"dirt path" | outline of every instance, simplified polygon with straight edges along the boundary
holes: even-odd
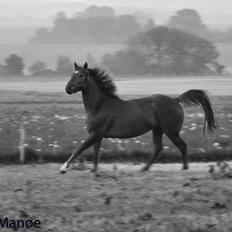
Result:
[[[120,163],[117,163],[113,164],[100,164],[100,169],[109,171],[113,171],[116,165],[117,170],[122,171],[130,171],[135,172],[141,170],[144,164],[129,164],[131,163],[125,164]],[[182,164],[178,163],[176,164],[169,163],[165,164],[155,164],[151,167],[151,171],[159,171],[166,172],[164,171],[170,172],[168,171],[174,172],[178,172],[181,170],[182,166]],[[202,163],[190,163],[190,168],[187,172],[199,173],[200,172],[204,173],[208,171],[210,165],[215,165],[215,162],[210,162],[204,163],[206,162]],[[232,161],[227,163],[230,164],[228,165],[232,166]],[[91,167],[92,163],[87,166]]]

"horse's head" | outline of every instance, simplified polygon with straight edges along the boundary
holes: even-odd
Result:
[[[67,84],[65,88],[66,92],[69,94],[73,94],[79,91],[83,91],[87,88],[89,76],[88,65],[86,62],[83,67],[78,66],[75,61],[74,66],[74,71],[71,76],[71,78]]]

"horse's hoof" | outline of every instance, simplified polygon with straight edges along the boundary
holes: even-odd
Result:
[[[188,168],[190,167],[186,166],[181,169],[184,171],[190,169]]]
[[[149,170],[149,168],[145,167],[143,168],[142,168],[140,172],[144,172]]]
[[[60,167],[59,172],[60,170],[60,174],[65,174],[67,169],[69,166],[67,162],[66,162]]]
[[[97,172],[95,172],[94,175],[96,178],[99,177],[101,177],[101,174]]]
[[[91,169],[90,172],[93,173],[97,173],[97,170],[95,169]]]
[[[67,172],[65,170],[61,170],[60,169],[59,174],[65,174]]]

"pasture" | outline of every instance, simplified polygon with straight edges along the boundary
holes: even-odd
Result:
[[[232,189],[231,179],[225,178],[214,178],[207,173],[208,165],[195,164],[193,169],[188,171],[180,171],[180,165],[158,165],[149,172],[145,173],[140,173],[137,166],[123,166],[118,165],[117,169],[111,165],[105,165],[97,176],[87,171],[70,170],[66,175],[57,174],[58,164],[46,164],[42,165],[6,166],[0,166],[0,197],[1,217],[40,220],[42,225],[41,229],[29,231],[80,232],[112,232],[131,231],[152,232],[156,231],[163,232],[228,232],[232,231],[231,214],[232,205],[231,196]]]
[[[85,112],[80,94],[69,96],[63,92],[65,80],[58,82],[46,82],[37,80],[32,82],[2,82],[1,87],[5,89],[0,91],[0,107],[1,111],[0,120],[0,133],[1,139],[0,143],[1,147],[0,156],[1,161],[9,162],[18,158],[19,134],[19,129],[23,123],[26,133],[25,146],[31,160],[42,159],[53,161],[64,161],[74,148],[80,144],[87,136],[85,121]],[[215,110],[217,122],[219,126],[214,135],[203,136],[202,132],[204,120],[204,116],[200,108],[184,108],[185,112],[185,121],[181,133],[182,136],[188,145],[189,153],[189,159],[193,161],[207,161],[221,159],[231,159],[231,154],[232,146],[231,139],[232,115],[231,96],[224,96],[224,93],[230,93],[230,87],[229,82],[232,79],[228,77],[224,83],[221,79],[221,88],[214,79],[206,79],[200,82],[201,87],[208,89],[207,83],[215,83],[212,91],[216,90],[222,95],[210,96]],[[149,134],[132,139],[118,140],[120,139],[105,139],[102,148],[102,160],[108,161],[117,160],[137,160],[146,161],[153,150],[151,135]],[[168,80],[162,80],[157,79],[141,82],[140,80],[128,81],[118,81],[119,93],[130,93],[120,95],[125,99],[130,99],[142,95],[135,95],[134,91],[145,95],[149,93],[165,93],[165,87]],[[180,157],[178,151],[165,136],[164,145],[164,155],[160,159],[164,162],[178,162]],[[176,95],[177,91],[181,93],[192,87],[194,80],[190,82],[183,80],[183,84],[178,89],[180,79],[169,79],[169,86],[167,88],[171,95]],[[22,88],[21,91],[13,91],[9,88]],[[199,79],[195,79],[195,84],[198,83]],[[153,86],[156,91],[150,91]],[[92,153],[87,151],[87,156]],[[34,91],[39,89],[41,92]],[[206,83],[204,87],[202,83]],[[142,89],[140,86],[142,82]]]
[[[172,77],[155,77],[139,76],[135,77],[119,76],[112,76],[115,80],[117,87],[117,91],[119,95],[129,95],[132,97],[138,95],[149,95],[157,93],[164,94],[176,94],[178,95],[190,89],[203,89],[209,92],[210,95],[225,96],[232,95],[232,78],[231,74],[226,76],[214,76]],[[29,77],[7,78],[1,78],[0,90],[28,91],[48,93],[64,93],[64,89],[65,85],[70,78],[70,75],[65,77],[56,77],[52,78],[36,77],[37,78]],[[14,96],[14,92],[12,94],[5,96],[10,98]],[[69,96],[69,99],[74,99],[75,98]]]
[[[199,161],[211,161],[211,165],[220,160],[232,160],[232,114],[231,77],[223,77],[219,80],[215,77],[183,79],[179,78],[165,79],[155,79],[148,78],[143,81],[138,78],[117,79],[118,90],[123,99],[133,98],[152,93],[163,93],[175,96],[190,88],[204,88],[210,91],[218,125],[214,135],[203,136],[202,132],[204,119],[202,111],[198,108],[185,108],[185,120],[181,135],[188,144],[190,167],[189,171],[181,171],[180,156],[179,152],[165,136],[163,153],[157,164],[153,165],[151,171],[144,173],[139,172],[153,151],[151,133],[131,139],[105,139],[103,143],[101,161],[99,165],[100,172],[96,175],[90,172],[92,154],[92,150],[87,150],[84,154],[87,160],[87,170],[79,170],[77,164],[65,175],[58,174],[60,163],[64,161],[75,147],[81,144],[87,135],[85,123],[85,114],[80,94],[69,96],[64,93],[64,86],[67,78],[54,81],[44,79],[30,80],[2,80],[0,88],[0,190],[0,216],[16,219],[40,219],[43,228],[36,231],[101,232],[139,231],[144,232],[228,232],[232,230],[231,215],[232,204],[231,197],[231,178],[222,175],[214,176],[209,174],[209,163],[199,163]],[[19,129],[23,126],[27,135],[24,144],[26,150],[26,165],[18,165],[19,159]]]

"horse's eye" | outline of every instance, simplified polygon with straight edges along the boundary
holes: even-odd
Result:
[[[80,76],[81,77],[83,77],[82,73]]]

